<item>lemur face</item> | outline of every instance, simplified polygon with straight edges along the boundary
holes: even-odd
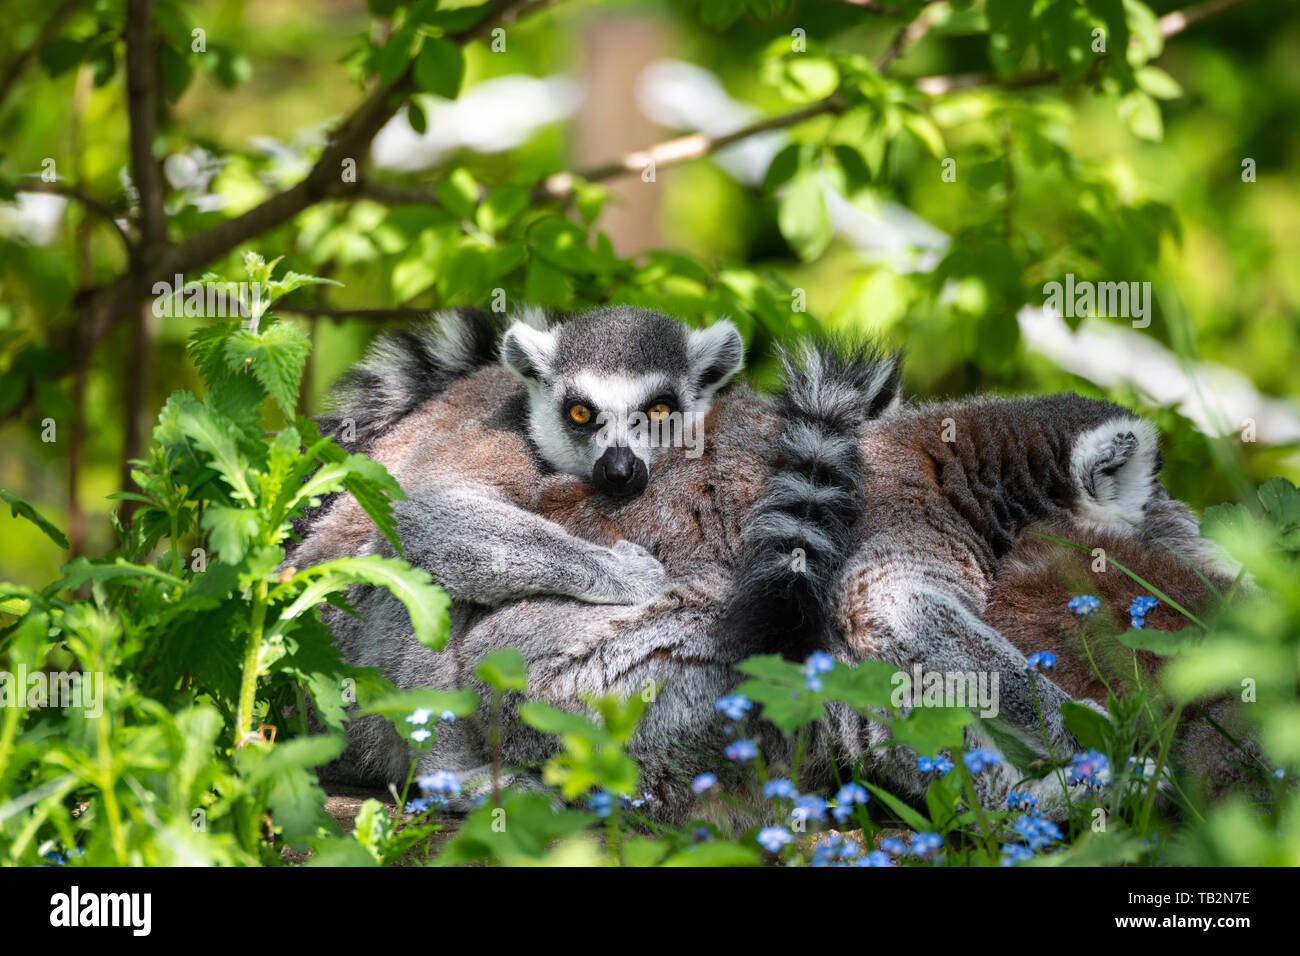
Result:
[[[671,446],[687,447],[688,454],[702,451],[702,423],[716,392],[742,367],[743,347],[738,331],[725,319],[703,330],[692,330],[659,313],[627,307],[614,307],[588,312],[549,329],[535,318],[513,323],[500,347],[503,363],[525,382],[529,397],[529,433],[544,459],[556,470],[582,477],[603,493],[630,497],[646,489],[655,457]]]

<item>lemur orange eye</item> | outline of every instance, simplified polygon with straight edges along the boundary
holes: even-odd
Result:
[[[568,410],[568,414],[572,421],[578,424],[585,424],[591,420],[591,409],[582,404],[572,404]]]
[[[669,405],[665,403],[656,403],[648,408],[646,413],[650,420],[657,422],[661,422],[667,419],[671,413],[671,409]]]

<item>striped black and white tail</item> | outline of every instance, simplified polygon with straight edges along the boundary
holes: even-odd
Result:
[[[496,361],[500,338],[513,317],[474,308],[463,308],[436,313],[416,324],[384,332],[374,339],[362,360],[355,364],[336,381],[329,411],[317,421],[323,433],[334,435],[336,442],[353,452],[364,452],[408,414],[458,380]]]
[[[864,464],[857,430],[866,421],[879,417],[898,401],[900,357],[869,345],[839,346],[829,343],[805,346],[800,352],[783,354],[783,387],[775,404],[781,423],[773,471],[763,494],[750,513],[744,536],[744,544],[723,624],[729,637],[760,653],[780,653],[790,659],[802,659],[813,650],[825,646],[832,626],[833,590],[852,551],[851,533],[864,508],[858,489]]]
[[[347,370],[333,385],[327,412],[316,419],[322,435],[332,435],[336,443],[352,453],[369,453],[377,440],[394,428],[402,419],[464,377],[496,362],[503,332],[515,320],[544,328],[550,319],[539,310],[531,309],[510,316],[469,307],[433,313],[425,320],[383,332],[373,340],[363,358]],[[317,506],[308,509],[293,522],[294,535],[301,540],[312,523],[325,513],[339,496],[338,492],[325,496]]]

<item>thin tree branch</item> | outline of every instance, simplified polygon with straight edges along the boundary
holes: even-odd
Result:
[[[578,181],[598,182],[630,174],[638,174],[652,164],[657,168],[703,157],[755,135],[792,126],[813,117],[842,111],[844,104],[838,93],[809,106],[765,119],[725,135],[714,137],[696,133],[651,145],[586,169],[553,174],[533,189],[532,200],[538,202],[567,198]],[[1055,71],[1037,71],[1002,81],[988,74],[959,74],[922,77],[914,82],[918,90],[932,96],[964,89],[997,84],[1004,89],[1019,89],[1048,84],[1060,78]],[[433,190],[416,186],[393,186],[366,182],[358,184],[354,192],[357,197],[395,205],[442,205]],[[1174,36],[1188,26],[1247,0],[1208,0],[1181,13],[1168,14],[1158,22],[1162,33],[1166,37]],[[883,72],[934,25],[926,9],[917,18],[899,31],[876,66]],[[874,3],[841,0],[873,9]]]
[[[158,279],[193,270],[236,248],[239,244],[290,221],[292,217],[330,195],[345,195],[354,184],[342,183],[342,159],[360,159],[379,130],[391,118],[414,87],[410,65],[397,79],[374,90],[338,125],[317,163],[302,181],[270,197],[247,212],[175,245],[161,244],[156,254],[139,256],[135,266],[109,284],[88,291],[75,302],[85,320],[82,331],[87,347],[81,354],[84,362],[100,341],[139,306]],[[489,0],[485,15],[467,29],[446,35],[449,40],[463,44],[549,4],[554,0]],[[134,122],[138,113],[143,118],[143,103],[132,99],[133,169],[138,143],[143,143],[145,126]],[[125,27],[129,48],[141,49],[140,24],[132,16]],[[30,387],[27,395],[9,412],[16,415],[32,398]],[[68,350],[66,329],[52,347]],[[133,12],[153,0],[130,0],[129,10]],[[147,192],[139,181],[142,207]],[[64,372],[76,370],[74,362]],[[136,81],[144,84],[144,73]]]
[[[336,128],[322,154],[306,177],[298,183],[239,216],[221,223],[180,244],[162,274],[190,271],[233,249],[241,243],[280,225],[323,198],[351,193],[353,185],[342,181],[342,161],[351,159],[359,165],[372,139],[392,117],[413,89],[412,69],[409,65],[404,72],[388,85],[378,87]],[[446,36],[453,42],[464,44],[551,2],[553,0],[494,0],[486,6],[489,13],[469,28]]]
[[[927,34],[934,24],[931,12],[927,7],[911,22],[899,29],[884,52],[876,63],[877,70],[883,74],[903,53]]]
[[[138,195],[142,256],[148,260],[165,240],[164,193],[161,168],[153,152],[157,120],[159,73],[153,35],[153,18],[154,0],[127,0],[127,16],[124,30],[132,179]]]
[[[844,108],[843,98],[838,93],[791,112],[769,117],[729,133],[717,136],[695,133],[650,145],[582,170],[555,173],[532,189],[531,198],[534,203],[568,198],[578,181],[598,182],[630,174],[638,174],[653,165],[656,169],[703,157],[756,135],[789,127],[816,116],[838,113]],[[359,182],[351,196],[393,205],[415,205],[438,206],[442,204],[436,193],[425,187]]]
[[[1204,0],[1206,1],[1178,11],[1171,12],[1159,18],[1157,24],[1162,36],[1168,38],[1207,18],[1224,12],[1247,1],[1245,0]]]
[[[389,205],[412,205],[441,206],[441,200],[434,191],[426,187],[414,186],[388,185],[365,181],[359,182],[351,194],[353,198],[368,199]]]
[[[1,107],[21,76],[37,58],[41,50],[53,40],[65,20],[81,4],[81,0],[64,0],[45,23],[31,46],[13,59],[0,74],[0,105]]]
[[[560,172],[549,177],[533,188],[532,197],[535,202],[561,198],[570,194],[578,180],[596,182],[631,173],[639,173],[652,165],[657,168],[704,157],[741,141],[760,134],[790,127],[813,117],[841,112],[845,105],[842,95],[837,93],[800,109],[764,119],[727,134],[713,136],[697,133],[658,143],[577,172]]]
[[[836,93],[806,107],[761,120],[730,133],[718,136],[696,133],[657,143],[579,171],[565,171],[551,175],[532,190],[531,198],[535,203],[564,198],[570,195],[578,181],[598,182],[630,174],[639,174],[649,167],[658,168],[704,157],[750,137],[792,126],[814,117],[842,112],[845,105],[843,97]],[[417,187],[387,186],[369,183],[358,186],[357,195],[392,204],[440,205],[438,198],[430,191]],[[877,65],[882,72],[910,46],[926,34],[933,24],[928,10],[923,10],[916,19],[901,30]],[[929,0],[928,6],[943,0]]]
[[[371,93],[337,129],[313,170],[303,180],[242,215],[218,225],[176,246],[167,247],[147,271],[135,270],[92,292],[84,306],[90,319],[85,335],[91,349],[120,319],[124,308],[148,295],[153,279],[191,270],[231,250],[241,242],[279,226],[318,201],[331,196],[373,198],[380,202],[438,204],[436,195],[423,189],[374,184],[362,181],[344,185],[339,174],[341,159],[362,151],[411,91],[410,68],[401,77]],[[761,133],[789,127],[812,117],[841,112],[846,105],[838,93],[798,110],[765,119],[720,137],[694,134],[657,144],[585,170],[553,174],[533,189],[534,202],[568,197],[577,179],[599,181],[644,170],[649,164],[670,165],[702,157]],[[448,37],[462,44],[548,4],[554,0],[493,0],[487,15],[468,29]],[[1207,0],[1178,14],[1168,14],[1159,21],[1161,33],[1168,38],[1205,18],[1246,2],[1242,0]],[[932,94],[999,82],[996,78],[979,74],[924,77],[915,82],[918,89]],[[336,310],[340,317],[381,318],[409,317],[423,310]],[[1001,82],[1008,89],[1036,85],[1056,79],[1055,73],[1041,72]],[[284,311],[335,317],[335,313],[281,307]],[[10,414],[14,414],[30,400],[30,394]],[[925,34],[917,32],[909,43]]]
[[[121,240],[129,256],[132,252],[133,244],[118,220],[106,204],[77,187],[52,183],[39,182],[21,185],[16,188],[16,193],[45,194],[59,195],[76,201],[99,218],[110,225]]]
[[[133,273],[156,259],[167,241],[164,207],[165,190],[161,166],[154,152],[158,114],[161,77],[154,34],[154,0],[126,0],[126,19],[124,27],[126,80],[131,174],[138,201],[140,242],[128,267]],[[124,307],[130,330],[130,345],[123,370],[124,379],[122,468],[118,483],[121,488],[132,488],[131,461],[140,457],[148,427],[148,408],[152,365],[150,361],[157,332],[156,322],[142,296]],[[137,503],[124,500],[120,517],[128,521]],[[90,348],[94,348],[96,327],[92,311]]]
[[[1051,69],[1024,74],[1008,80],[1001,80],[994,75],[977,73],[965,74],[937,75],[919,78],[915,83],[917,89],[930,95],[940,95],[964,89],[996,85],[1006,89],[1018,89],[1049,84],[1059,79],[1059,74]],[[1243,4],[1248,0],[1205,0],[1205,2],[1161,16],[1157,22],[1158,30],[1165,40],[1181,33],[1197,23]],[[1137,37],[1132,37],[1130,42],[1137,42]]]

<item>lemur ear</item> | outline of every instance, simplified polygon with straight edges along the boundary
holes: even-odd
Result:
[[[687,357],[691,376],[701,397],[708,397],[736,374],[743,367],[744,348],[740,334],[732,322],[722,319],[703,329],[689,331],[687,338]]]
[[[539,382],[549,374],[556,345],[556,335],[554,331],[539,328],[523,321],[516,321],[505,332],[501,346],[501,358],[504,365],[525,382]]]

